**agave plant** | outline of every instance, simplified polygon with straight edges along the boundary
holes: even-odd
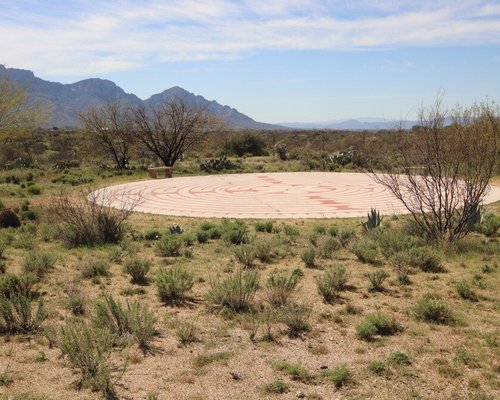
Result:
[[[380,214],[376,209],[372,208],[370,212],[367,215],[368,220],[367,221],[362,223],[362,224],[366,231],[369,231],[378,227],[379,227],[383,219],[383,218]]]

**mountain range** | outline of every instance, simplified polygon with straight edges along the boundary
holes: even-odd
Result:
[[[191,93],[180,87],[176,86],[143,100],[134,94],[126,92],[112,81],[98,78],[85,79],[71,84],[65,84],[44,80],[35,76],[32,71],[6,67],[0,64],[0,78],[6,78],[23,86],[34,100],[39,100],[50,109],[50,119],[47,125],[51,127],[67,128],[80,126],[81,122],[78,115],[91,107],[99,105],[106,101],[119,101],[125,105],[138,105],[142,104],[147,108],[153,108],[162,103],[177,99],[183,99],[187,104],[202,107],[225,122],[227,128],[238,129],[275,130],[290,129],[353,130],[353,131],[391,129],[400,126],[409,130],[417,121],[397,121],[380,118],[361,118],[320,122],[315,123],[287,122],[276,124],[271,124],[259,122],[229,106],[220,104],[214,100],[207,100],[202,96]]]
[[[0,78],[6,78],[23,86],[35,100],[40,100],[50,108],[50,117],[49,126],[62,128],[73,127],[79,127],[81,123],[78,114],[93,106],[97,106],[106,101],[119,101],[125,105],[137,105],[142,103],[146,108],[153,107],[163,102],[181,98],[188,104],[202,107],[225,122],[229,128],[238,129],[285,129],[280,126],[258,122],[237,110],[226,105],[222,105],[214,101],[210,101],[201,96],[191,93],[180,87],[176,86],[154,95],[144,101],[132,93],[128,93],[111,81],[97,78],[87,79],[71,84],[65,84],[47,81],[36,77],[32,71],[12,68],[8,68],[0,64]]]

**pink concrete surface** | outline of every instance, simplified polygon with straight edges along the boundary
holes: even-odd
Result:
[[[165,215],[208,218],[219,217],[251,219],[328,218],[365,216],[374,207],[384,215],[401,214],[407,213],[406,209],[390,192],[367,175],[362,173],[302,172],[282,173],[226,174],[205,176],[179,177],[169,179],[151,180],[122,184],[102,189],[101,192],[109,194],[111,198],[111,206],[120,208],[132,203],[139,203],[134,207],[135,211]],[[500,188],[492,187],[486,198],[487,203],[500,200]]]

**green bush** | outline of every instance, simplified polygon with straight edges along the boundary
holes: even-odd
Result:
[[[383,228],[375,231],[370,235],[376,242],[385,258],[389,258],[395,254],[404,251],[423,245],[422,239],[409,235],[401,229],[397,228]]]
[[[281,394],[286,393],[289,391],[290,387],[288,384],[280,380],[275,380],[265,386],[265,392],[273,394]]]
[[[73,367],[80,371],[81,377],[80,382],[81,386],[90,388],[95,391],[101,391],[105,398],[113,398],[114,392],[113,385],[111,380],[110,363],[110,359],[113,343],[113,335],[109,330],[90,325],[81,320],[67,320],[66,325],[61,328],[61,335],[60,346],[62,353],[66,356]]]
[[[234,249],[234,253],[237,260],[239,262],[246,268],[253,268],[256,257],[254,246],[249,244],[245,244],[240,246],[239,246]]]
[[[485,213],[480,224],[476,225],[474,229],[488,237],[496,236],[500,228],[500,216],[497,216],[493,213],[489,212]]]
[[[190,343],[199,342],[198,333],[198,329],[194,323],[190,321],[188,322],[180,321],[176,321],[176,327],[175,332],[181,346],[185,346]]]
[[[101,277],[109,276],[109,270],[111,266],[109,262],[105,259],[95,258],[91,256],[88,256],[82,259],[78,267],[83,277],[89,279],[95,279]]]
[[[347,247],[352,240],[356,237],[356,233],[353,229],[343,228],[345,229],[340,229],[338,232],[337,237],[342,245],[343,247]]]
[[[288,302],[278,309],[277,312],[278,319],[281,323],[285,324],[288,328],[288,336],[292,338],[298,337],[301,333],[310,331],[310,325],[309,320],[312,310],[310,306],[305,304],[300,304],[292,302]]]
[[[336,298],[339,291],[345,290],[346,285],[350,275],[346,267],[341,265],[329,267],[323,275],[315,278],[317,286],[318,292],[323,298],[327,303],[332,303]]]
[[[32,185],[28,186],[27,190],[30,194],[35,195],[40,195],[42,192],[42,188],[40,186],[36,185]]]
[[[34,284],[37,278],[31,274],[18,275],[9,273],[9,274],[0,275],[0,298],[5,298],[9,299],[16,296],[23,296],[28,297],[32,296],[32,289]]]
[[[208,231],[201,230],[196,233],[196,236],[198,243],[202,244],[208,242],[210,236]]]
[[[48,315],[44,305],[43,297],[39,298],[36,303],[36,311],[32,305],[33,300],[31,296],[19,295],[13,295],[8,298],[0,298],[0,331],[1,331],[11,334],[23,334],[37,332],[40,330],[41,325]]]
[[[352,379],[352,373],[348,365],[344,363],[334,369],[334,370],[326,372],[326,378],[334,384],[336,388],[342,387],[349,383]]]
[[[210,283],[211,288],[207,294],[207,299],[219,308],[226,308],[235,312],[239,312],[247,310],[251,307],[252,301],[259,286],[259,275],[254,271],[244,271],[240,269],[232,275],[221,280],[212,280]]]
[[[160,300],[169,304],[181,303],[186,300],[186,295],[188,291],[192,289],[195,279],[194,275],[192,272],[181,266],[176,266],[167,270],[166,268],[160,270],[156,278],[156,283]]]
[[[6,261],[0,257],[0,275],[1,275],[5,274],[7,269],[6,265]]]
[[[131,276],[133,283],[138,283],[142,284],[147,283],[148,279],[148,274],[151,266],[151,262],[149,260],[141,259],[137,257],[132,257],[125,262],[123,270],[127,274]]]
[[[399,351],[395,351],[397,352],[392,353],[390,357],[389,356],[389,361],[394,364],[403,365],[410,365],[411,363],[410,358],[406,353]]]
[[[478,299],[477,295],[471,285],[468,281],[463,280],[459,282],[456,285],[457,292],[462,299],[473,301],[477,301]]]
[[[259,221],[255,223],[255,230],[258,232],[264,232],[271,233],[273,229],[273,222],[271,221]]]
[[[287,303],[292,295],[298,283],[299,277],[295,274],[294,276],[293,272],[290,276],[285,275],[287,273],[274,271],[269,277],[266,284],[266,292],[265,297],[271,306],[275,307],[279,307]]]
[[[288,225],[288,224],[283,226],[283,230],[286,236],[295,237],[301,236],[300,235],[300,231],[298,227],[293,225]]]
[[[64,290],[68,297],[67,306],[69,310],[71,310],[72,314],[76,316],[85,314],[86,308],[85,310],[85,305],[86,301],[85,297],[80,289],[80,282],[74,281],[65,286]]]
[[[326,237],[321,243],[319,250],[319,255],[323,258],[327,259],[332,258],[334,252],[339,250],[342,246],[339,240],[334,237]]]
[[[302,382],[306,383],[312,381],[313,377],[306,368],[299,364],[290,363],[285,361],[280,361],[274,365],[274,368],[279,371],[283,372],[289,376],[293,380]]]
[[[249,239],[248,238],[248,229],[246,224],[242,221],[235,221],[231,222],[227,221],[223,221],[223,235],[225,239],[231,244],[238,245],[248,243]]]
[[[394,254],[391,260],[394,263],[405,264],[419,269],[425,272],[432,272],[436,273],[445,271],[441,263],[441,259],[435,250],[425,247],[417,247]]]
[[[145,351],[150,347],[150,343],[156,333],[155,325],[158,319],[149,311],[147,304],[143,305],[138,301],[131,303],[127,302],[126,306],[121,305],[119,302],[115,301],[111,295],[106,294],[103,301],[96,302],[96,310],[94,320],[95,325],[101,328],[109,330],[111,333],[120,339],[125,339],[130,336],[136,341],[141,349]]]
[[[261,240],[254,242],[254,249],[255,255],[259,260],[259,261],[263,263],[267,263],[271,262],[274,254],[274,250],[273,249],[275,245],[272,241],[268,241]]]
[[[333,226],[328,227],[328,234],[333,237],[337,237],[339,232],[339,230],[337,226],[335,225],[331,225]]]
[[[309,248],[304,250],[301,254],[301,258],[307,268],[315,268],[316,266],[315,257],[316,259],[316,252],[314,248]]]
[[[159,256],[164,257],[176,257],[180,256],[180,250],[182,246],[182,242],[181,238],[177,235],[165,234],[155,243],[156,250]]]
[[[385,281],[389,276],[389,275],[386,271],[382,270],[371,272],[366,274],[369,281],[369,290],[372,291],[384,291],[383,284]]]
[[[258,134],[250,132],[245,132],[230,139],[229,145],[229,149],[231,153],[241,157],[245,155],[260,156],[267,155],[267,151],[265,150],[266,144],[262,137]]]
[[[146,231],[143,234],[144,239],[150,241],[154,241],[159,239],[162,237],[162,233],[157,229],[150,229]]]
[[[368,364],[368,370],[373,373],[377,375],[379,375],[383,374],[386,370],[386,366],[384,362],[380,361],[373,361]]]
[[[448,304],[437,295],[429,293],[426,293],[416,304],[413,311],[416,319],[425,321],[426,322],[447,325],[455,323],[456,321],[454,314]]]
[[[52,253],[44,252],[40,252],[30,251],[26,256],[24,260],[23,266],[23,270],[25,274],[32,274],[39,279],[43,278],[45,274],[53,268],[56,262],[56,257]]]
[[[362,323],[356,327],[356,331],[359,337],[364,340],[369,341],[373,340],[375,335],[388,336],[393,335],[399,332],[403,329],[392,317],[392,319],[382,313],[378,312],[366,316]]]
[[[366,239],[362,239],[357,241],[351,246],[351,250],[361,262],[365,263],[374,264],[378,263],[378,249],[376,243],[370,240]]]

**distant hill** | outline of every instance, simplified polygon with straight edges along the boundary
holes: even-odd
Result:
[[[127,93],[112,81],[100,79],[87,79],[71,84],[65,84],[47,81],[36,77],[32,71],[12,68],[7,68],[0,64],[0,77],[7,78],[23,85],[35,99],[39,99],[50,105],[51,111],[51,118],[48,126],[65,127],[78,127],[81,123],[78,117],[79,113],[109,100],[113,101],[118,100],[123,104],[137,105],[142,103],[147,107],[153,107],[166,100],[181,98],[189,104],[203,107],[214,115],[222,119],[232,129],[284,129],[280,126],[258,122],[230,107],[222,105],[214,101],[210,101],[201,96],[196,95],[176,86],[154,95],[145,101],[133,94]]]
[[[284,122],[279,124],[279,125],[291,128],[306,129],[322,129],[362,131],[363,130],[380,130],[393,129],[400,126],[405,129],[411,129],[411,127],[417,124],[417,121],[409,121],[407,120],[403,121],[389,120],[381,118],[356,118],[358,119],[339,120],[314,123],[302,123],[298,122],[292,123]]]

